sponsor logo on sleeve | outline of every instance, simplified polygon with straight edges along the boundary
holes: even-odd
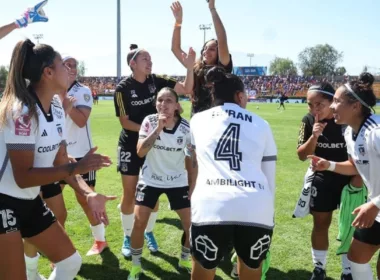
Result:
[[[30,136],[31,132],[31,120],[29,116],[27,115],[23,115],[19,117],[18,117],[15,122],[15,135],[20,136]]]

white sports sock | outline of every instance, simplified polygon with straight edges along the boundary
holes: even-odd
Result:
[[[77,275],[81,267],[82,263],[82,259],[78,252],[76,251],[73,255],[57,263],[55,263],[55,268],[51,274],[48,280],[65,280],[74,279]]]
[[[152,212],[150,215],[147,226],[145,230],[145,232],[147,232],[148,233],[153,231],[157,218],[158,214],[158,212]]]
[[[143,248],[137,249],[135,249],[131,248],[132,260],[132,264],[135,266],[141,266],[141,260]]]
[[[27,273],[27,279],[30,280],[35,280],[38,274],[38,264],[40,256],[41,255],[37,253],[37,256],[32,258],[29,257],[25,255],[24,254],[26,267]]]
[[[354,280],[373,280],[373,276],[370,264],[369,263],[365,264],[359,264],[352,262],[351,263],[351,268],[353,279]]]
[[[134,218],[134,214],[126,215],[125,215],[122,213],[120,213],[121,217],[122,225],[124,231],[124,235],[130,237],[133,228]]]
[[[188,261],[190,254],[190,248],[185,248],[187,247],[182,246],[181,253],[181,260]]]
[[[95,241],[99,241],[103,242],[107,241],[105,239],[105,227],[103,223],[100,224],[96,226],[90,226],[91,228],[92,234],[95,240]]]
[[[317,267],[321,268],[325,270],[327,259],[327,255],[328,251],[324,251],[316,250],[312,248],[312,256],[313,262],[315,267]]]
[[[341,257],[342,273],[347,275],[351,273],[351,264],[347,257],[347,254],[342,254]]]

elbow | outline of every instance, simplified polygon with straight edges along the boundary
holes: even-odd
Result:
[[[77,125],[79,128],[82,128],[86,126],[87,122],[78,122]]]
[[[23,189],[27,188],[32,187],[30,184],[30,180],[28,180],[28,176],[25,176],[25,173],[24,175],[16,176],[14,176],[15,181],[19,188]]]
[[[141,146],[138,146],[137,149],[137,156],[140,158],[144,158],[146,154],[143,150]]]
[[[306,161],[307,160],[307,156],[302,151],[298,150],[297,149],[297,154],[300,161]]]

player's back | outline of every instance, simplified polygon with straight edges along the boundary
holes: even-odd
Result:
[[[255,222],[269,226],[273,226],[273,206],[274,194],[269,185],[266,177],[261,168],[262,162],[266,160],[267,155],[276,155],[276,150],[270,128],[266,121],[235,104],[227,103],[225,105],[216,107],[195,115],[191,121],[190,126],[196,151],[199,169],[195,191],[192,196],[192,205],[196,206],[192,216],[200,222],[209,222],[213,219],[226,221]],[[194,213],[201,204],[210,208],[208,218],[202,213]],[[248,210],[250,218],[243,218]],[[260,211],[261,215],[254,215],[253,211]]]

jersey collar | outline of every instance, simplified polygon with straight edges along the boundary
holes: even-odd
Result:
[[[70,86],[67,91],[68,93],[77,82],[77,80],[75,80]]]
[[[174,129],[169,130],[164,127],[163,131],[166,133],[171,134],[175,134],[176,131],[180,124],[182,120],[182,117],[179,116],[179,118],[177,122],[173,128]]]
[[[351,130],[352,134],[352,140],[355,141],[356,141],[357,137],[359,134],[363,126],[366,122],[368,119],[369,118],[373,115],[371,114],[370,114],[364,118],[361,125],[360,126],[356,135],[353,131],[354,130]]]
[[[32,87],[30,86],[29,85],[28,90],[32,96],[33,96],[36,101],[37,105],[40,109],[43,114],[44,115],[47,122],[52,122],[53,120],[53,116],[52,112],[51,105],[50,105],[48,114],[45,112],[41,103],[36,93]]]

